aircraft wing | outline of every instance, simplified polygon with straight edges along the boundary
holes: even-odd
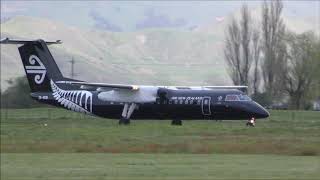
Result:
[[[248,88],[248,86],[167,86],[167,88],[182,89],[195,90],[214,89],[237,89],[242,91],[246,91]]]
[[[204,86],[205,88],[218,89],[248,89],[248,86]]]
[[[248,86],[205,86],[205,88],[212,89],[237,89],[241,91],[246,92],[248,90]]]
[[[93,88],[99,91],[98,98],[99,100],[111,102],[128,103],[134,103],[138,104],[145,103],[149,103],[156,102],[156,98],[158,97],[157,91],[158,93],[158,87],[152,87],[129,85],[116,84],[96,83],[81,82],[73,81],[57,81],[54,83],[61,84],[70,84],[84,86],[83,90],[84,89],[89,89]]]
[[[83,85],[87,87],[94,87],[98,89],[98,88],[102,88],[119,89],[130,90],[135,91],[139,90],[139,86],[133,85],[114,84],[98,83],[79,82],[75,81],[58,81],[55,83],[72,84],[79,85]]]

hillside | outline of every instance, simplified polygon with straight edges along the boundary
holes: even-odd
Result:
[[[284,14],[283,16],[282,14],[283,21],[286,26],[287,30],[292,31],[298,33],[302,33],[308,31],[312,31],[319,35],[320,35],[320,18],[316,13],[315,16],[301,16]],[[198,27],[193,31],[197,32],[213,34],[217,36],[224,36],[224,32],[227,25],[232,19],[234,17],[238,20],[241,16],[240,8],[224,17],[220,17],[220,19],[212,19],[211,23],[209,23]],[[262,9],[261,7],[257,7],[257,8],[252,9],[251,14],[252,20],[256,23],[255,27],[259,27],[257,26],[261,20]]]
[[[180,30],[172,28],[168,29],[150,29],[131,32],[112,32],[87,29],[83,29],[47,19],[23,16],[18,16],[7,21],[1,24],[1,38],[8,37],[14,38],[35,39],[42,38],[48,40],[62,39],[63,44],[50,47],[52,53],[65,76],[70,76],[71,65],[69,61],[74,58],[76,62],[75,67],[75,78],[88,81],[114,83],[177,85],[231,85],[232,83],[228,75],[225,64],[222,50],[223,46],[224,30],[232,16],[239,17],[239,11],[235,11],[227,16],[222,18],[219,22],[215,20],[206,25],[200,26],[192,30]],[[23,67],[20,61],[20,57],[16,46],[1,45],[1,85],[3,91],[8,85],[6,81],[11,78],[24,75]],[[284,20],[289,30],[300,33],[305,31],[312,30],[319,34],[320,30],[319,23],[316,23],[317,17],[308,19],[300,17],[285,16]],[[258,8],[251,13],[257,23],[262,10]]]
[[[69,76],[70,72],[70,61],[72,57],[76,60],[75,68],[76,78],[90,81],[116,83],[151,84],[161,84],[170,85],[174,84],[181,85],[230,84],[230,80],[226,72],[222,55],[220,51],[222,46],[221,38],[210,34],[187,31],[181,31],[170,29],[153,29],[135,32],[108,32],[92,30],[84,30],[62,24],[44,19],[19,16],[1,24],[1,38],[8,37],[14,38],[35,39],[42,38],[48,40],[62,39],[63,45],[58,45],[50,46],[52,53],[65,76]],[[24,75],[16,45],[1,45],[1,84],[3,89],[7,86],[6,80],[19,76]]]

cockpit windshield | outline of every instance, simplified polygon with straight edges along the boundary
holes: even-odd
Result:
[[[230,95],[226,95],[225,100],[226,101],[251,101],[251,98],[249,96],[240,94],[241,95],[231,94]]]
[[[249,96],[240,94],[239,97],[240,101],[251,101],[251,98]]]

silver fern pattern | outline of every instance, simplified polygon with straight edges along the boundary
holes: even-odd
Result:
[[[53,92],[53,96],[55,99],[57,101],[63,106],[68,109],[73,111],[86,113],[91,115],[92,111],[92,93],[88,91],[82,90],[64,90],[60,88],[51,80],[50,82],[52,91]]]

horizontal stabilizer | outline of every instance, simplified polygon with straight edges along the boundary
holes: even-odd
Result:
[[[23,40],[13,39],[5,38],[0,40],[0,44],[25,44],[29,42],[33,42],[38,41],[40,40]],[[44,41],[47,45],[56,44],[62,44],[62,41],[61,40],[57,40],[55,41]]]

